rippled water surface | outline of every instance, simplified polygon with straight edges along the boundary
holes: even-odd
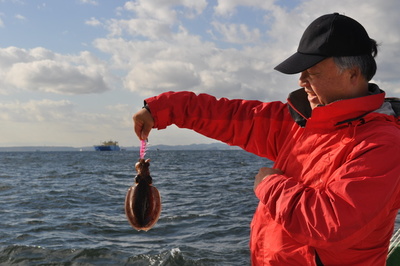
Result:
[[[254,177],[259,167],[271,164],[268,160],[252,155],[240,150],[230,151],[154,151],[150,150],[146,156],[152,160],[150,168],[154,184],[161,193],[163,209],[158,223],[148,232],[136,231],[132,229],[126,219],[123,208],[126,191],[133,183],[133,178],[135,174],[134,165],[138,158],[138,152],[0,152],[0,264],[11,265],[228,265],[249,265],[248,241],[249,237],[249,226],[257,201],[252,190]]]

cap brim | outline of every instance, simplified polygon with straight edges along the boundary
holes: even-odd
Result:
[[[304,54],[297,52],[275,67],[274,69],[279,71],[285,74],[294,74],[299,73],[315,65],[323,60],[327,58],[327,56],[317,55]]]

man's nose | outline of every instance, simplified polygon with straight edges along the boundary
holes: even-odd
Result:
[[[308,75],[306,71],[302,71],[304,72],[301,72],[299,79],[299,86],[302,87],[306,87],[308,84]]]

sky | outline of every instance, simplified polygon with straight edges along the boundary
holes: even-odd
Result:
[[[246,0],[139,0],[135,1],[105,0],[0,0],[0,146],[69,146],[76,147],[91,146],[110,139],[119,141],[121,146],[138,146],[139,142],[133,131],[132,115],[143,107],[143,99],[168,91],[178,91],[187,90],[227,98],[255,99],[263,101],[285,101],[287,94],[298,88],[298,75],[285,75],[272,69],[278,64],[296,51],[298,43],[305,29],[313,20],[322,15],[337,12],[354,18],[364,26],[371,37],[380,44],[377,60],[378,70],[373,80],[391,97],[400,97],[400,15],[400,0],[335,0]],[[151,130],[148,143],[173,145],[216,142],[191,131],[171,126],[164,130]]]

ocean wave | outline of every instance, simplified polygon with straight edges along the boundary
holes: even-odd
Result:
[[[185,258],[183,254],[179,248],[175,248],[155,254],[141,254],[132,256],[131,254],[124,252],[118,252],[105,248],[81,249],[49,249],[39,246],[28,246],[12,245],[0,250],[0,265],[50,265],[54,266],[63,265],[78,265],[82,266],[97,265],[124,265],[147,266],[163,266],[186,265],[207,265],[202,262],[196,261],[189,258]]]
[[[0,178],[0,194],[2,201],[0,212],[0,265],[189,265],[249,265],[250,256],[248,247],[249,233],[249,225],[254,210],[257,205],[257,199],[252,191],[253,181],[249,176],[254,176],[258,165],[264,165],[265,159],[256,157],[240,151],[230,152],[211,151],[201,152],[153,152],[149,151],[149,156],[152,160],[151,170],[154,184],[160,191],[162,200],[162,212],[158,223],[149,232],[137,231],[130,227],[124,212],[124,202],[127,189],[133,185],[134,166],[137,156],[135,152],[114,153],[76,152],[28,153],[15,153],[0,157],[0,165],[4,166]]]

